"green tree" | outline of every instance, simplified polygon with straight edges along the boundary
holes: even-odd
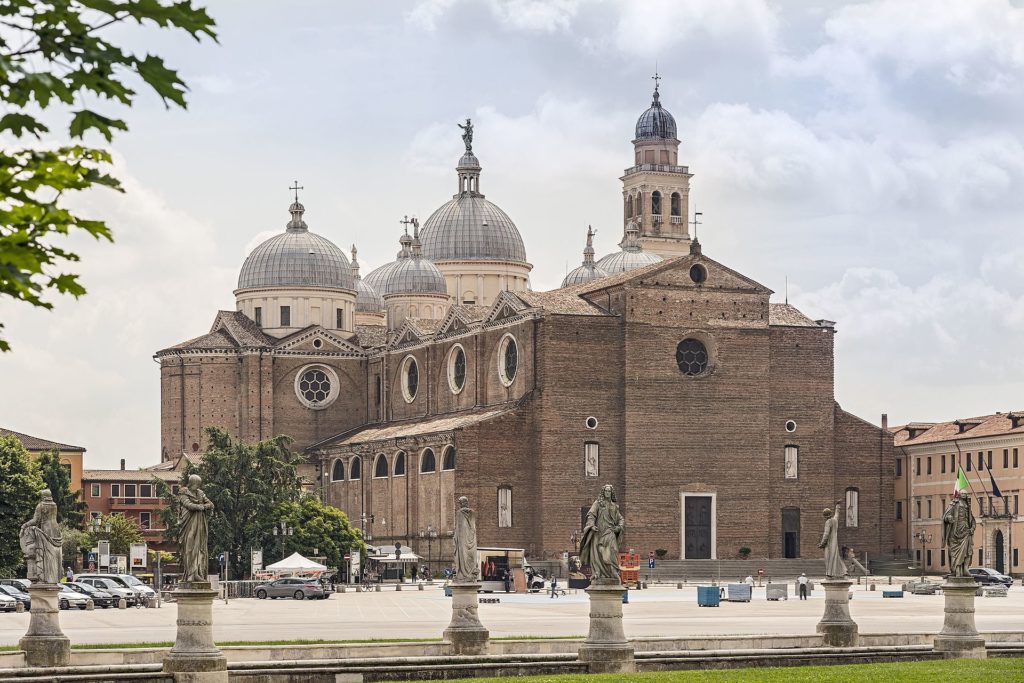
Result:
[[[128,555],[131,545],[135,543],[141,543],[144,539],[142,531],[137,521],[133,518],[127,517],[121,513],[114,513],[101,518],[99,525],[93,527],[90,532],[90,547],[96,547],[99,540],[108,540],[110,544],[110,553],[117,555]]]
[[[45,487],[36,464],[31,458],[19,439],[10,434],[9,436],[0,436],[0,576],[9,576],[23,565],[19,536],[21,525],[31,517],[39,500],[39,492]]]
[[[297,502],[284,503],[278,508],[276,518],[284,521],[294,528],[294,535],[286,539],[285,553],[296,552],[311,554],[314,548],[326,559],[328,566],[338,568],[342,567],[344,552],[349,551],[363,553],[366,547],[359,530],[353,528],[346,514],[340,510],[324,503],[315,495],[306,495]],[[275,543],[271,536],[269,546],[273,551],[271,555],[279,552],[280,543]]]
[[[58,509],[58,518],[66,527],[79,529],[83,528],[85,517],[89,506],[81,499],[82,491],[71,491],[71,476],[67,469],[61,464],[58,451],[50,450],[40,454],[36,462],[46,487],[50,490]]]
[[[37,142],[24,147],[5,143],[0,151],[0,295],[48,309],[53,305],[43,297],[50,291],[79,297],[86,292],[75,274],[65,269],[80,258],[60,243],[66,236],[83,233],[112,242],[112,233],[103,221],[73,213],[68,204],[69,194],[100,186],[122,191],[119,182],[106,171],[112,159],[107,150],[86,146],[83,139],[92,131],[110,142],[115,131],[127,131],[127,124],[116,115],[135,103],[137,83],[159,96],[165,105],[185,108],[186,83],[156,55],[137,54],[118,46],[119,25],[130,23],[180,30],[199,41],[205,36],[215,40],[214,20],[191,0],[6,0],[0,4],[0,113],[0,136]],[[52,135],[43,118],[52,125],[59,121],[61,132]],[[8,343],[0,336],[0,351],[10,350]],[[55,148],[52,140],[72,142]]]
[[[77,560],[82,558],[81,550],[93,548],[92,537],[89,532],[62,524],[62,534],[63,538],[62,547],[62,551],[63,561],[65,566],[74,566]]]

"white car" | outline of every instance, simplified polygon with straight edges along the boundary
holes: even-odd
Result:
[[[58,604],[60,609],[68,610],[72,607],[76,607],[83,610],[87,608],[88,597],[80,593],[74,591],[62,585],[58,597]]]
[[[130,591],[132,597],[128,599],[129,604],[143,604],[151,597],[156,598],[155,591],[136,577],[129,574],[90,573],[78,575],[78,580],[84,580],[92,583],[92,579],[101,579]],[[107,588],[93,583],[100,589],[107,590]]]
[[[136,605],[137,600],[137,596],[136,592],[111,578],[110,576],[100,575],[83,575],[76,577],[78,581],[84,583],[88,584],[100,590],[110,593],[119,599],[124,598],[128,606]]]
[[[0,592],[0,611],[10,612],[16,610],[17,606],[17,602],[14,598]]]

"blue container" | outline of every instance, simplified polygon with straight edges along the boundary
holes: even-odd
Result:
[[[622,599],[622,603],[624,604],[628,604],[629,602],[629,591],[627,588],[624,592],[623,590]]]
[[[720,604],[720,592],[718,586],[698,586],[697,593],[698,606],[704,607],[707,606],[711,606],[718,607]]]

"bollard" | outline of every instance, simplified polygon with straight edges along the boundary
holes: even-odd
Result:
[[[123,597],[119,599],[118,606],[119,609],[127,609],[127,600]]]
[[[870,592],[871,591],[875,591],[876,589],[876,585],[875,583],[871,583],[869,587]]]
[[[381,592],[381,586],[380,584],[377,584],[374,586],[375,592]]]
[[[424,584],[420,583],[419,585],[418,583],[418,590],[420,591],[424,591],[425,589],[425,588]]]
[[[336,586],[336,592],[345,593],[346,591],[346,586],[343,584]]]
[[[90,611],[94,610],[94,603],[92,599],[88,599],[86,603],[86,611]]]
[[[20,601],[15,604],[17,605],[16,606],[15,611],[18,613],[22,613],[25,611],[24,604]]]
[[[363,588],[361,584],[357,584],[355,589],[357,593],[363,592]]]
[[[683,584],[680,582],[679,582],[675,585],[677,585],[677,589],[681,589],[683,588]]]
[[[888,579],[888,584],[891,585],[892,585],[892,576],[889,576]]]
[[[627,588],[624,592],[623,590],[622,599],[622,603],[624,604],[628,604],[629,602],[629,589]]]
[[[642,583],[642,587],[643,589],[647,589],[648,587],[648,585],[646,581]]]
[[[397,583],[399,584],[396,584],[396,592],[404,590],[401,583]]]

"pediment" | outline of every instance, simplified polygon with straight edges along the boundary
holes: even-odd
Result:
[[[492,306],[491,310],[485,318],[484,322],[489,323],[499,322],[506,319],[512,319],[518,316],[526,309],[526,305],[521,300],[507,292],[503,291],[499,295]]]
[[[407,320],[395,333],[394,337],[388,347],[393,348],[411,345],[421,344],[425,339],[417,330],[411,322]]]
[[[459,310],[457,306],[453,306],[442,321],[435,336],[439,337],[456,336],[467,332],[472,329],[473,323],[465,318],[464,314]]]
[[[662,286],[695,289],[716,289],[735,290],[771,294],[772,290],[757,282],[729,268],[714,260],[701,255],[690,255],[690,256],[674,260],[665,267],[646,274],[641,278],[630,282],[630,286]],[[701,283],[695,282],[691,275],[691,268],[695,265],[701,266],[706,274],[706,279]]]
[[[332,332],[318,325],[314,325],[307,328],[285,338],[274,348],[275,352],[304,353],[316,354],[321,353],[348,354],[363,355],[363,349]]]

